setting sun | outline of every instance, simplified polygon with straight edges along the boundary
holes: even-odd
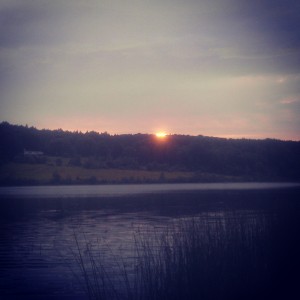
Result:
[[[164,132],[158,132],[155,134],[157,138],[164,138],[168,135]]]

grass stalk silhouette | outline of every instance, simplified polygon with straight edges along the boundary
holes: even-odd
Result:
[[[134,234],[133,265],[128,266],[126,260],[120,252],[120,257],[109,257],[115,264],[110,270],[105,263],[106,257],[101,254],[104,245],[98,244],[96,248],[87,241],[82,249],[75,234],[77,251],[76,260],[81,272],[81,279],[84,283],[86,292],[89,299],[130,299],[134,300],[225,299],[263,299],[280,292],[285,292],[286,283],[283,279],[293,275],[284,273],[285,269],[279,269],[283,264],[280,258],[282,254],[286,260],[294,260],[295,256],[287,257],[288,253],[284,253],[280,250],[283,242],[290,242],[295,243],[294,237],[290,240],[282,239],[282,234],[276,230],[286,230],[276,216],[242,216],[232,213],[226,213],[221,216],[217,214],[203,215],[198,217],[176,220],[164,229],[160,230],[150,227],[138,229]],[[281,286],[273,287],[274,282],[281,281]]]

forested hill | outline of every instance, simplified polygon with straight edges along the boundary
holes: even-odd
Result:
[[[44,160],[48,157],[54,157],[68,160],[69,165],[76,165],[83,168],[98,169],[115,169],[173,171],[187,171],[194,172],[195,176],[203,174],[218,174],[226,176],[235,176],[247,180],[300,180],[300,142],[268,139],[262,140],[238,139],[229,139],[200,136],[171,135],[159,140],[156,136],[147,134],[133,134],[111,135],[104,133],[88,132],[84,133],[59,130],[39,130],[32,127],[12,125],[4,121],[0,126],[0,160],[2,165],[11,162],[22,163],[29,159],[31,163],[46,163],[39,157],[24,158],[24,150],[43,152]]]

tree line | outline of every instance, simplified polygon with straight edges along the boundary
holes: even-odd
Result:
[[[68,158],[70,164],[90,168],[114,168],[172,171],[191,171],[197,173],[221,174],[227,176],[239,176],[248,180],[300,180],[300,141],[284,141],[272,139],[259,140],[251,139],[228,139],[202,136],[176,135],[170,135],[160,140],[153,134],[131,134],[111,135],[107,133],[89,132],[74,132],[59,130],[39,130],[33,127],[9,124],[3,121],[0,125],[0,163],[22,160],[24,150],[41,151],[47,156],[52,156],[62,158]]]

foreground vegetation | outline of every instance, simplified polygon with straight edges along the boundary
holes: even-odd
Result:
[[[2,176],[2,184],[9,183],[13,184],[20,183],[36,183],[36,177],[31,174],[43,169],[43,176],[48,183],[52,180],[61,183],[110,182],[124,182],[195,181],[291,181],[300,180],[300,142],[272,140],[268,139],[264,140],[228,139],[199,136],[170,135],[162,139],[157,139],[155,135],[147,134],[135,134],[111,135],[107,133],[85,132],[71,132],[60,130],[39,130],[32,127],[12,125],[4,122],[0,124],[0,165],[5,166],[1,173],[14,169],[11,173],[18,173],[24,168],[23,177]],[[20,166],[20,164],[28,164],[40,166]],[[109,175],[111,170],[115,170],[113,175]],[[43,181],[38,179],[38,183]]]
[[[76,274],[84,287],[89,299],[105,299],[160,300],[229,299],[297,299],[297,291],[299,252],[299,221],[296,216],[257,215],[245,214],[225,213],[224,215],[210,214],[190,219],[182,219],[171,224],[164,229],[155,228],[139,228],[134,237],[134,255],[133,259],[121,257],[109,257],[110,251],[104,251],[101,243],[96,245],[89,243],[85,238],[81,244],[77,235],[75,235],[76,245],[73,254],[78,267]],[[114,261],[111,266],[107,267],[106,261]]]

